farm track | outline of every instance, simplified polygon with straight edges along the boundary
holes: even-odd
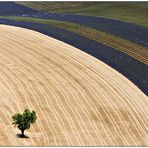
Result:
[[[0,118],[1,122],[0,127],[0,145],[3,146],[82,146],[148,146],[147,136],[148,118],[148,100],[147,96],[125,77],[107,65],[91,56],[81,51],[76,48],[57,40],[34,31],[21,28],[4,25],[0,25],[0,42],[1,46],[0,51],[0,102]],[[36,110],[38,118],[37,121],[28,132],[25,133],[31,138],[20,139],[15,136],[19,131],[11,126],[11,117],[14,113],[23,111],[21,110],[26,107]]]
[[[148,68],[146,64],[144,64],[128,55],[116,50],[116,49],[110,47],[94,41],[79,35],[63,29],[43,24],[29,22],[21,21],[16,21],[5,19],[0,19],[0,23],[7,24],[15,26],[19,26],[27,28],[38,31],[52,37],[56,38],[76,47],[86,52],[104,62],[115,69],[121,73],[125,76],[135,84],[147,95],[148,95],[147,87],[148,83],[148,79],[147,76],[148,72]]]

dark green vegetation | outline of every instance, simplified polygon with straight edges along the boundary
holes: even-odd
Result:
[[[67,23],[69,22],[51,20],[43,19],[32,18],[22,17],[5,17],[7,18],[19,21],[23,21],[39,23],[46,24],[51,26],[55,26],[59,28],[65,29],[69,31],[74,32],[80,35],[96,41],[104,44],[114,48],[129,55],[142,62],[148,65],[148,49],[145,47],[141,46],[137,44],[121,38],[117,37],[113,35],[108,34],[104,32],[87,27],[80,25],[72,23]]]
[[[16,2],[23,5],[28,6],[37,10],[39,10],[45,12],[65,13],[80,14],[84,15],[99,16],[107,18],[110,18],[119,20],[132,23],[146,27],[148,27],[148,2]]]
[[[29,110],[27,109],[26,108],[22,114],[20,113],[18,113],[12,116],[12,120],[13,120],[12,124],[16,126],[15,127],[17,126],[19,129],[20,131],[21,129],[22,137],[24,137],[24,131],[27,129],[29,129],[31,124],[35,123],[36,119],[37,119],[36,114],[36,112],[32,111],[32,112]]]

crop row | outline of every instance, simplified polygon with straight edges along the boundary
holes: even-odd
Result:
[[[142,45],[148,47],[148,29],[143,27],[132,24],[110,19],[92,16],[75,15],[71,14],[64,14],[46,13],[40,12],[24,6],[11,2],[0,2],[0,15],[8,15],[15,16],[13,15],[22,16],[33,17],[45,19],[50,19],[64,21],[75,23],[83,25],[99,30],[109,33],[134,42]]]
[[[115,69],[126,77],[130,80],[136,85],[147,95],[148,95],[148,88],[147,90],[148,82],[148,78],[147,76],[148,72],[148,68],[146,64],[144,64],[128,55],[119,51],[115,50],[115,49],[92,40],[69,31],[59,28],[43,24],[36,23],[30,22],[19,21],[15,21],[7,19],[0,19],[0,23],[2,24],[6,24],[16,26],[18,26],[34,30],[50,36],[58,39],[76,47],[89,54],[104,62]]]
[[[75,23],[83,25],[99,30],[112,34],[134,42],[142,45],[148,47],[148,29],[143,27],[132,24],[119,21],[115,20],[98,17],[92,16],[73,15],[71,14],[48,14],[42,13],[38,14],[38,13],[35,15],[28,15],[28,17],[35,17],[44,19],[48,19],[64,21]]]
[[[125,40],[116,36],[111,35],[92,28],[77,24],[73,23],[71,23],[63,21],[59,21],[43,19],[36,18],[20,17],[15,17],[9,16],[7,17],[0,17],[3,18],[10,19],[18,21],[23,21],[39,23],[45,24],[68,30],[69,31],[76,33],[80,35],[91,39],[109,46],[120,51],[125,53],[148,65],[148,48],[141,46],[140,45],[129,41],[130,40]]]

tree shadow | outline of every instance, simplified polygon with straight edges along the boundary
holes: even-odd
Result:
[[[30,138],[28,136],[20,134],[17,134],[16,137],[19,138]]]

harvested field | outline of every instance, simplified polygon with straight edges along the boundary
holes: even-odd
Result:
[[[4,25],[0,25],[0,59],[0,106],[0,118],[1,122],[0,127],[0,145],[5,146],[86,146],[148,146],[148,130],[147,132],[148,124],[148,99],[146,95],[125,77],[104,63],[87,54],[76,48],[57,40],[37,32],[21,28]],[[22,139],[18,138],[16,135],[19,131],[11,126],[11,117],[14,113],[22,111],[26,106],[36,111],[38,117],[37,121],[33,126],[26,134],[30,138]]]
[[[53,26],[50,26],[45,24],[37,23],[22,21],[17,21],[6,19],[0,19],[0,23],[10,25],[22,27],[37,31],[57,39],[67,43],[76,47],[102,61],[109,65],[122,74],[135,84],[137,86],[147,95],[148,95],[148,88],[147,90],[148,82],[148,76],[147,78],[148,72],[148,66],[145,64],[137,60],[132,57],[113,48],[109,46],[104,45],[100,43],[85,37],[69,31],[64,29]]]
[[[51,20],[34,18],[20,17],[12,17],[10,16],[6,17],[7,16],[1,18],[7,19],[19,21],[33,22],[36,23],[47,24],[47,25],[56,27],[61,28],[68,31],[73,32],[81,36],[83,36],[90,39],[100,43],[104,44],[122,52],[123,52],[145,64],[148,65],[148,48],[141,46],[140,45],[133,42],[131,42],[128,40],[123,39],[106,33],[101,31],[96,30],[82,25],[80,25],[73,23],[67,23],[69,22]]]

